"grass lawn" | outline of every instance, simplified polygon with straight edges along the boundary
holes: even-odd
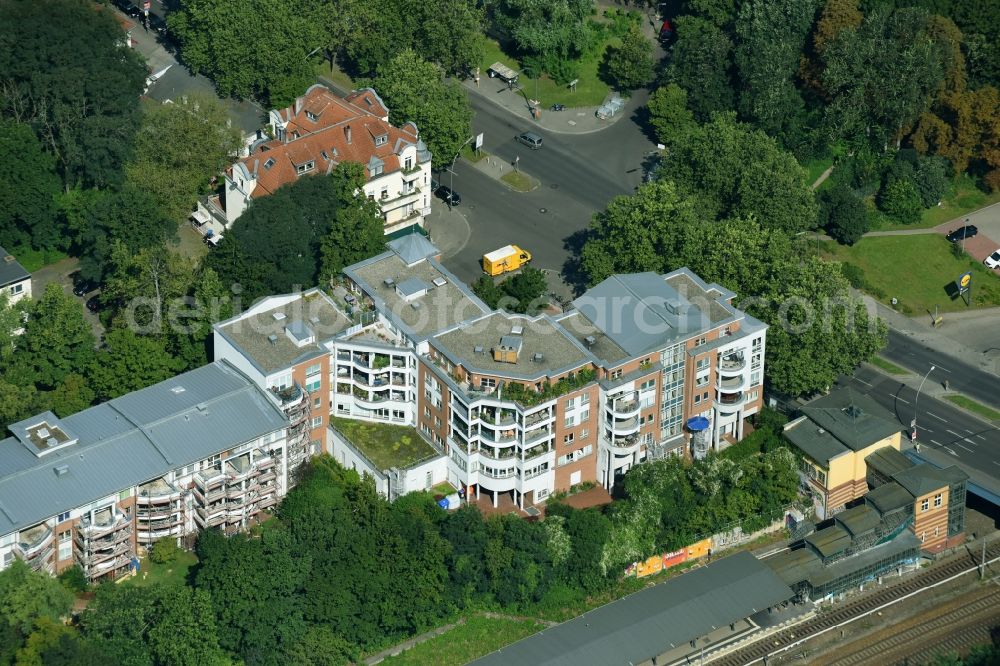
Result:
[[[489,156],[489,154],[484,150],[475,151],[470,145],[465,145],[461,151],[461,156],[470,163],[476,163]]]
[[[550,106],[555,103],[560,103],[570,107],[597,106],[601,104],[609,93],[609,86],[598,77],[599,68],[604,56],[604,52],[609,45],[616,45],[619,40],[612,39],[601,48],[597,54],[580,61],[578,80],[575,91],[571,91],[567,86],[560,86],[545,74],[536,80],[529,77],[521,70],[521,63],[515,58],[504,53],[495,39],[487,39],[480,68],[481,86],[499,86],[496,81],[488,78],[487,69],[495,62],[499,62],[520,72],[519,85],[527,96],[540,101],[543,114],[547,113]],[[510,94],[520,94],[515,91]]]
[[[186,581],[189,570],[198,561],[194,553],[182,550],[173,562],[165,564],[155,564],[147,557],[141,559],[140,571],[137,576],[129,579],[128,583],[140,586],[147,586],[162,582],[171,585],[183,585]]]
[[[952,312],[968,309],[961,298],[951,299],[950,294],[958,277],[969,270],[973,274],[972,307],[988,307],[1000,305],[1000,280],[981,264],[970,257],[960,259],[953,256],[949,242],[937,234],[865,237],[852,247],[841,246],[833,242],[822,243],[823,253],[837,261],[849,262],[861,268],[876,297],[887,304],[893,296],[899,300],[897,309],[907,314],[918,315],[934,312],[935,306],[940,306],[940,312]]]
[[[1000,412],[990,407],[981,404],[962,395],[947,395],[946,399],[963,408],[979,415],[988,420],[1000,420]]]
[[[912,225],[908,225],[882,220],[871,230],[891,230],[925,228],[931,228],[962,216],[989,205],[1000,202],[1000,192],[986,194],[976,187],[975,182],[968,175],[963,175],[953,183],[952,189],[944,198],[941,206],[931,208],[924,211],[920,221]]]
[[[833,164],[833,156],[827,158],[812,160],[802,165],[806,172],[806,182],[811,187],[823,172]]]
[[[19,263],[30,273],[34,272],[45,266],[63,260],[69,256],[64,253],[56,250],[50,251],[37,250],[30,248],[6,248],[9,253],[16,258]]]
[[[888,361],[877,356],[876,356],[869,362],[877,367],[890,374],[897,375],[906,375],[911,373],[909,371]]]
[[[457,626],[443,634],[422,643],[396,656],[387,658],[381,663],[393,666],[460,666],[514,642],[538,632],[545,628],[543,624],[535,622],[474,616],[467,619],[464,624]]]
[[[340,68],[336,68],[331,72],[328,60],[323,59],[318,61],[315,67],[315,72],[318,77],[322,77],[331,81],[338,87],[347,92],[354,90],[354,83],[350,76],[343,72]]]
[[[501,180],[509,186],[513,190],[521,192],[527,192],[533,190],[536,186],[532,179],[524,174],[519,172],[508,171],[507,173],[501,176]]]
[[[436,452],[419,434],[414,427],[367,422],[331,417],[331,424],[380,469],[384,470],[393,467],[406,468],[417,462],[435,456]]]
[[[430,489],[431,494],[449,495],[456,492],[456,488],[447,482],[441,482]]]

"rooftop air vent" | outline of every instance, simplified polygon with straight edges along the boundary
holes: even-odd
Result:
[[[394,279],[392,278],[385,278],[383,282],[386,287],[392,287],[395,283]]]
[[[173,394],[178,395],[184,392],[185,392],[185,388],[182,386],[175,386],[170,389],[170,390]]]
[[[474,347],[474,352],[477,354],[484,354],[485,352],[484,347],[482,346],[478,346],[478,345]]]
[[[844,408],[844,412],[853,420],[859,419],[864,413],[862,409],[856,405],[852,404]]]
[[[522,335],[523,333],[523,327],[518,325],[512,326],[511,333],[513,335]]]
[[[199,412],[204,414],[208,412],[208,405],[205,403],[199,403],[196,407],[196,408]]]
[[[7,263],[11,263],[15,261],[15,259],[12,255],[8,254],[4,256],[4,262]]]
[[[544,359],[544,355],[541,353],[534,353],[532,357],[533,362],[542,362]]]
[[[421,306],[419,302],[414,302],[410,304],[413,309],[415,310],[419,310]]]
[[[57,445],[58,444],[58,440],[54,437],[50,437],[46,439],[46,445],[49,447],[53,447]]]
[[[44,427],[40,427],[36,432],[38,437],[44,439],[49,437],[50,433],[48,429]]]
[[[69,471],[68,465],[59,465],[54,468],[54,473],[59,477],[66,475]]]
[[[447,280],[445,278],[441,277],[437,277],[433,279],[433,284],[438,287],[441,287],[447,284]]]
[[[272,314],[272,316],[275,321],[280,321],[284,320],[286,317],[285,313],[280,312],[276,312]]]
[[[584,340],[586,344],[588,347],[594,345],[596,342],[596,338],[593,336],[586,336],[585,340]]]
[[[825,430],[823,428],[819,428],[817,432],[818,432],[819,435],[821,435],[825,434]]]
[[[268,336],[268,340],[271,345],[276,345],[278,338],[277,334],[272,334]]]

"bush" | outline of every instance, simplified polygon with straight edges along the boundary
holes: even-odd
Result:
[[[65,588],[75,593],[81,593],[88,590],[89,584],[83,571],[79,565],[75,565],[61,572],[58,577],[59,580]]]
[[[881,210],[898,222],[904,224],[912,224],[919,221],[923,207],[921,196],[913,179],[901,179],[889,180],[879,193],[878,205]]]
[[[149,554],[149,559],[153,562],[159,564],[164,564],[174,561],[178,555],[180,550],[174,538],[166,537],[156,541],[151,548]]]
[[[937,205],[947,190],[949,183],[948,174],[949,168],[948,163],[941,157],[924,157],[919,160],[914,175],[914,179],[924,207],[929,208]]]
[[[830,236],[842,244],[852,245],[858,241],[869,228],[870,224],[867,209],[863,200],[849,188],[841,183],[832,188],[823,192],[819,196],[820,208],[820,223]]]
[[[846,262],[841,264],[841,272],[853,288],[861,290],[867,288],[868,284],[865,277],[864,271],[859,266]]]

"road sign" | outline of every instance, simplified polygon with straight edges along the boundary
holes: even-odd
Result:
[[[483,144],[484,133],[480,132],[482,133],[477,134],[475,138],[474,148],[477,150],[481,149]]]

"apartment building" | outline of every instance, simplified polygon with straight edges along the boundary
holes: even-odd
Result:
[[[278,397],[263,390],[227,362],[216,362],[64,418],[47,411],[8,427],[12,436],[0,441],[0,567],[5,568],[17,557],[35,569],[55,574],[77,563],[91,582],[118,579],[133,567],[137,550],[163,538],[183,538],[211,525],[232,533],[249,525],[260,511],[276,504],[289,488],[288,422]]]
[[[342,98],[318,84],[311,87],[289,107],[270,111],[268,134],[250,147],[249,154],[236,162],[225,172],[225,185],[220,195],[206,198],[192,217],[193,222],[206,233],[209,229],[220,235],[244,212],[253,200],[272,194],[279,188],[305,176],[330,173],[340,162],[354,162],[364,166],[366,177],[365,194],[380,204],[387,234],[414,225],[421,226],[431,207],[431,154],[412,121],[397,128],[389,123],[389,111],[377,93],[371,88],[362,89]]]
[[[718,449],[743,437],[745,420],[761,408],[766,326],[732,306],[735,294],[682,269],[663,276],[652,273],[614,276],[579,297],[567,313],[532,317],[491,310],[437,260],[438,252],[422,235],[412,234],[390,241],[386,252],[345,269],[343,282],[333,290],[330,301],[350,322],[318,343],[329,355],[329,375],[319,378],[320,392],[329,396],[329,410],[335,417],[413,426],[447,462],[448,481],[478,497],[484,493],[496,503],[506,494],[520,507],[544,501],[550,494],[589,480],[609,488],[633,466],[650,458],[691,453],[686,421],[698,415],[711,423],[704,447]],[[257,357],[267,345],[260,343],[217,345],[215,358],[226,358],[239,367],[261,363]],[[266,298],[254,311],[267,312],[277,301]],[[226,335],[227,322],[216,327],[216,340]]]

